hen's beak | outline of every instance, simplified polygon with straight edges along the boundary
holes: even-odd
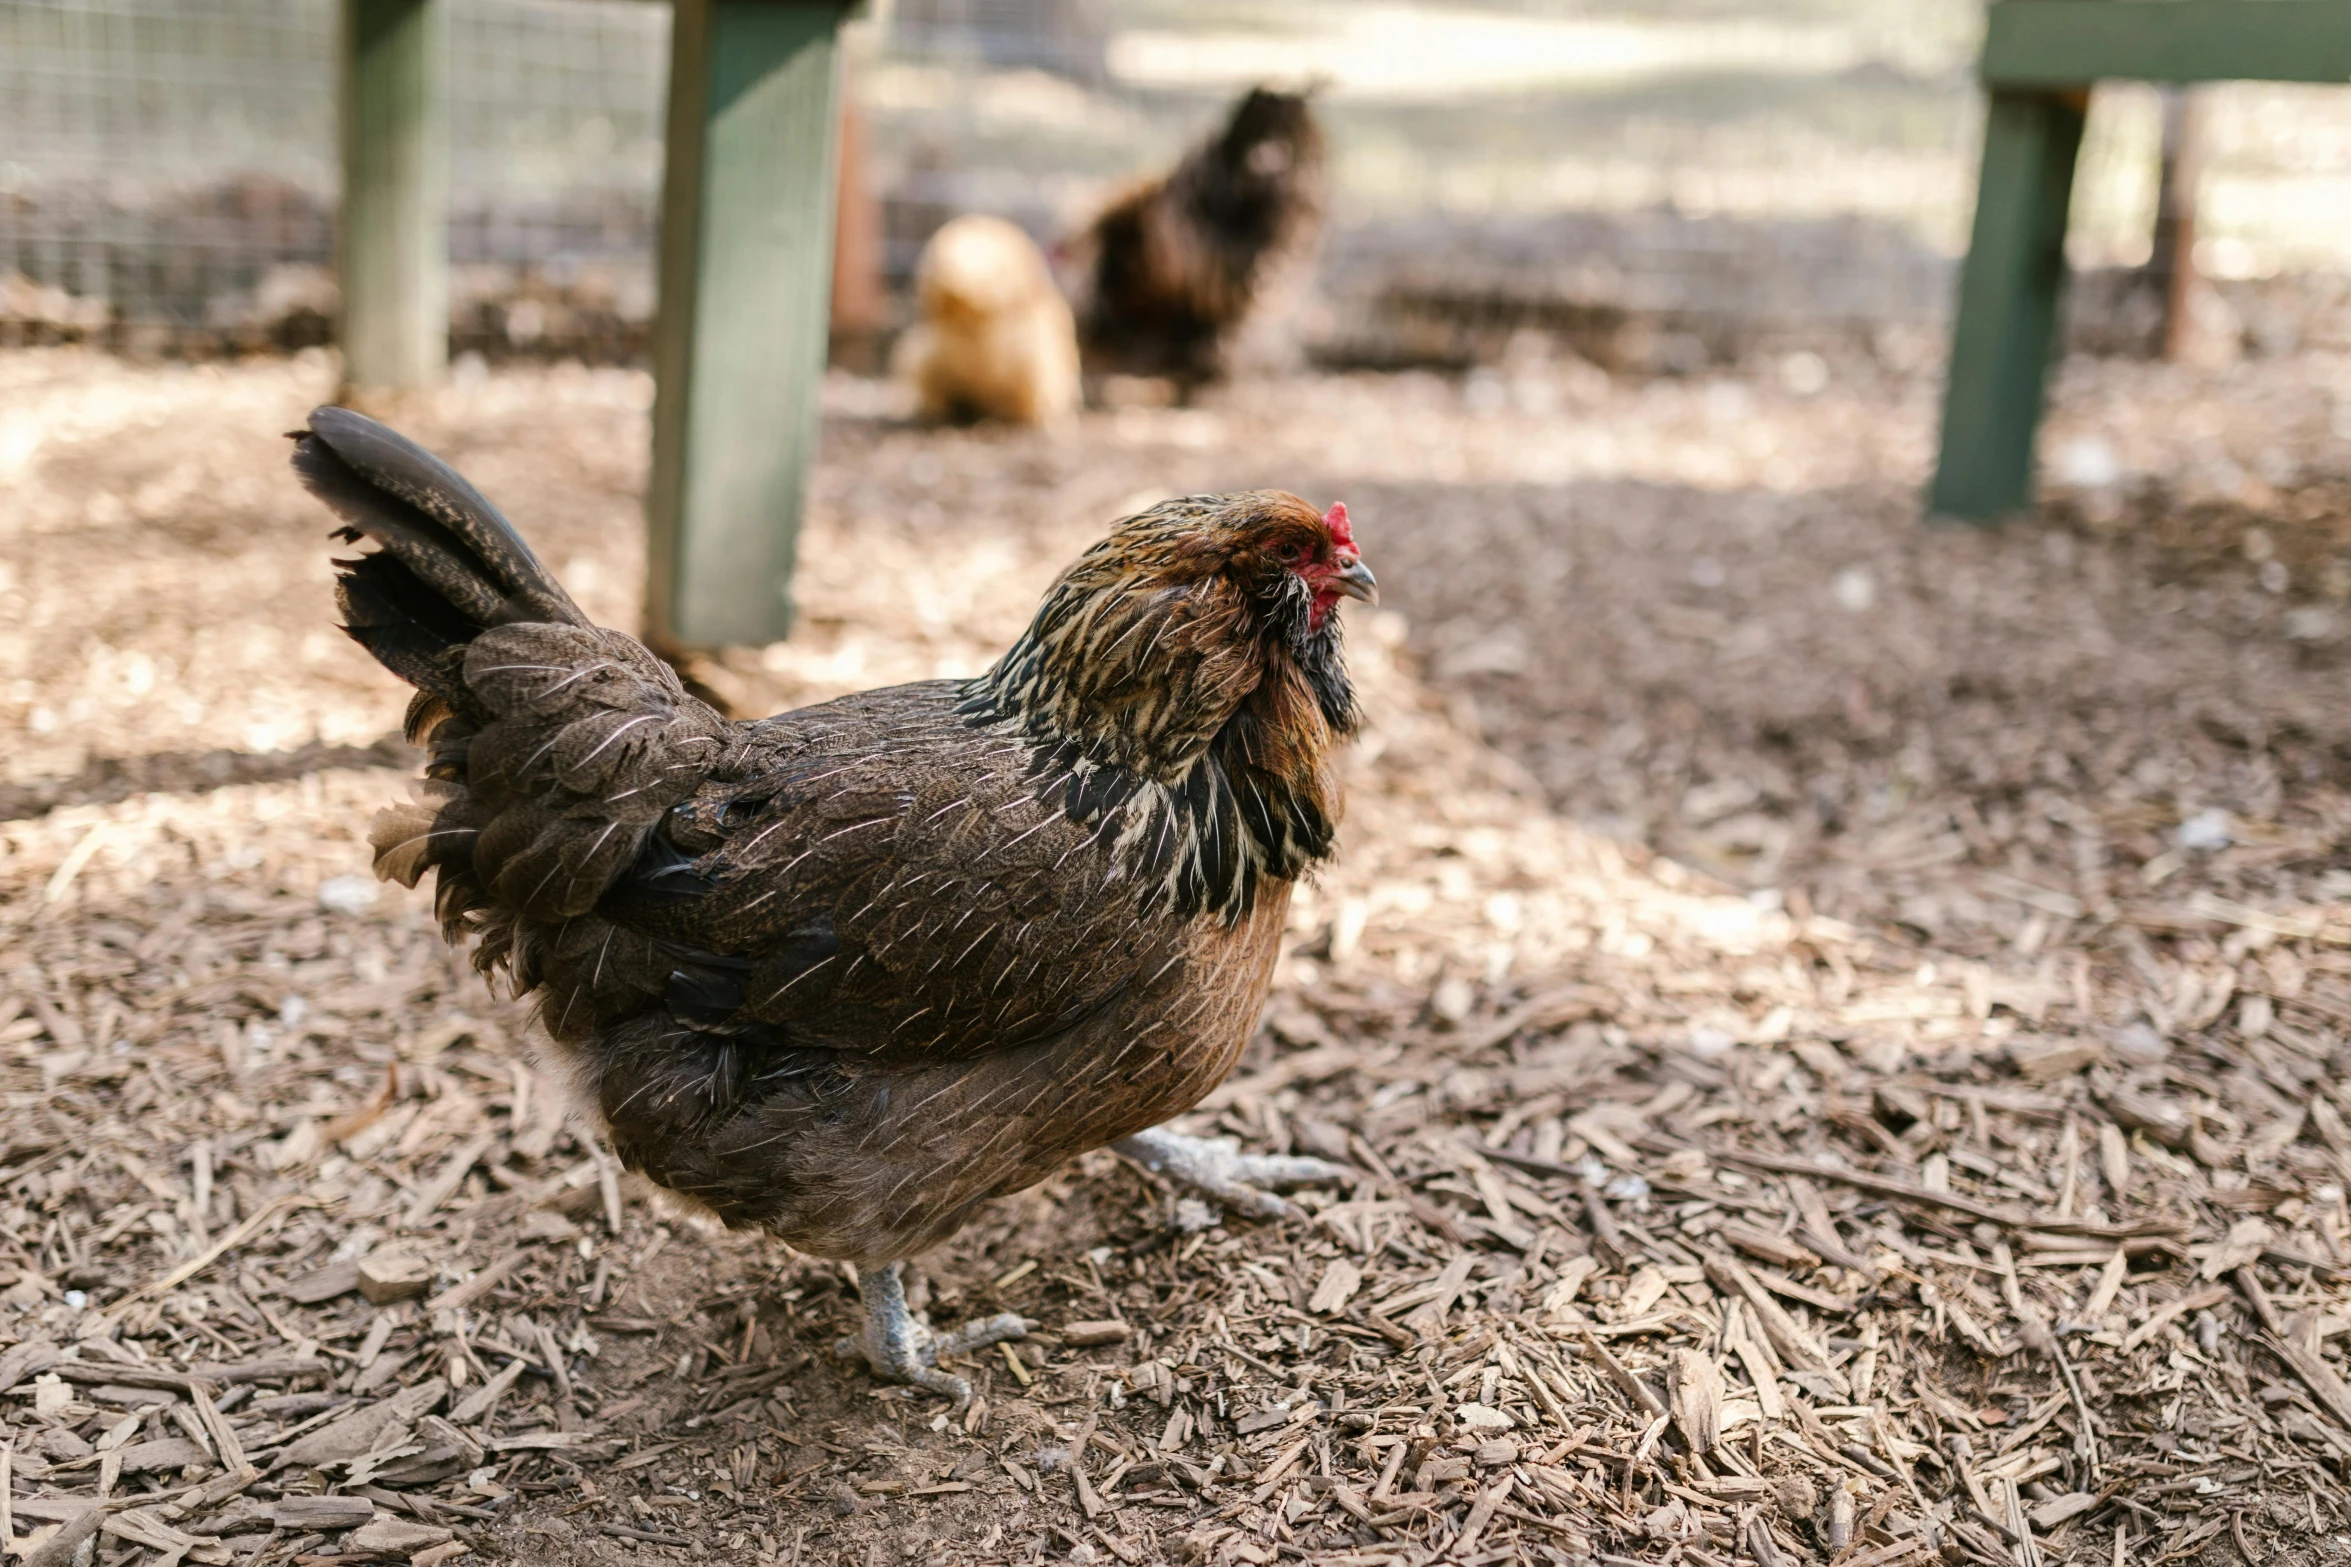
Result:
[[[1324,582],[1327,590],[1374,605],[1379,602],[1376,578],[1360,557],[1343,561],[1341,569]]]

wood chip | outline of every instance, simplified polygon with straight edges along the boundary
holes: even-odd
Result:
[[[213,1456],[195,1442],[184,1437],[167,1437],[126,1444],[104,1455],[117,1464],[119,1473],[134,1475],[210,1464]]]
[[[2345,1428],[2351,1429],[2351,1390],[2326,1360],[2320,1347],[2318,1314],[2306,1313],[2288,1326],[2277,1347],[2287,1363],[2325,1409]]]
[[[2093,1493],[2068,1492],[2038,1504],[2030,1509],[2028,1515],[2034,1527],[2048,1532],[2098,1506],[2102,1498]]]
[[[319,1269],[287,1283],[281,1291],[285,1298],[302,1305],[315,1305],[360,1288],[360,1264],[342,1263]]]
[[[371,1304],[382,1306],[423,1294],[431,1287],[437,1269],[412,1248],[394,1244],[375,1248],[355,1266],[354,1285]]]
[[[1327,1315],[1339,1313],[1362,1285],[1363,1274],[1343,1256],[1328,1264],[1308,1304],[1309,1311]]]
[[[1428,1299],[1402,1319],[1405,1326],[1431,1330],[1440,1326],[1476,1264],[1476,1257],[1464,1251],[1448,1261],[1435,1281],[1430,1285]]]
[[[2137,1348],[2179,1317],[2190,1312],[2206,1309],[2229,1298],[2230,1290],[2216,1286],[2207,1286],[2190,1291],[2151,1312],[2148,1317],[2122,1341],[2121,1350],[2126,1353]]]
[[[376,1553],[405,1556],[413,1560],[417,1553],[440,1545],[452,1539],[452,1531],[447,1527],[383,1515],[378,1515],[359,1526],[343,1543],[348,1553]]]
[[[1669,1402],[1676,1424],[1695,1453],[1711,1454],[1720,1443],[1724,1388],[1720,1369],[1713,1360],[1694,1349],[1678,1348],[1670,1353],[1668,1378]]]
[[[526,1368],[524,1361],[514,1360],[481,1387],[471,1392],[449,1415],[450,1423],[460,1426],[472,1424],[483,1418],[520,1377]]]
[[[1816,1267],[1823,1260],[1816,1252],[1781,1235],[1737,1222],[1722,1224],[1716,1233],[1725,1242],[1750,1255],[1783,1267]]]
[[[1073,1347],[1092,1347],[1123,1342],[1131,1336],[1132,1329],[1128,1323],[1115,1319],[1091,1319],[1067,1323],[1058,1332],[1063,1342]]]
[[[482,1133],[469,1140],[450,1156],[433,1176],[418,1188],[402,1222],[410,1229],[421,1228],[456,1191],[473,1168],[496,1143],[495,1133]]]
[[[271,1510],[272,1523],[278,1528],[294,1532],[322,1532],[356,1528],[373,1520],[376,1512],[374,1504],[365,1498],[337,1495],[290,1496],[274,1504]]]
[[[1708,1277],[1724,1288],[1741,1294],[1776,1352],[1789,1365],[1821,1375],[1841,1387],[1845,1382],[1841,1374],[1831,1370],[1825,1350],[1814,1342],[1770,1296],[1749,1270],[1725,1253],[1707,1253],[1704,1265]]]
[[[524,1253],[518,1250],[508,1252],[467,1279],[451,1287],[428,1301],[424,1310],[430,1315],[463,1310],[483,1299],[503,1282],[524,1260]]]

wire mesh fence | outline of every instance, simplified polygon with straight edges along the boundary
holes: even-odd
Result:
[[[13,1],[0,9],[0,277],[14,296],[0,312],[61,333],[124,324],[200,327],[280,263],[324,263],[331,251],[332,106],[326,9],[292,0],[228,0],[199,9],[159,0],[114,0],[104,4]]]
[[[669,9],[640,0],[462,0],[450,13],[453,341],[460,350],[531,352],[542,340],[583,358],[614,359],[639,353],[654,303],[652,245],[661,165],[669,38]]]
[[[1333,220],[1307,330],[1322,357],[1348,362],[1478,358],[1529,321],[1658,369],[1718,356],[1763,329],[1871,335],[1941,322],[1968,219],[1981,108],[1971,74],[1982,0],[1773,0],[1722,14],[1678,0],[1333,6],[1286,0],[896,0],[853,25],[848,56],[890,279],[904,281],[928,232],[956,211],[998,211],[1047,240],[1066,233],[1118,182],[1166,162],[1252,80],[1316,81],[1333,151]],[[0,0],[0,342],[80,337],[145,351],[240,350],[325,341],[334,318],[335,0]],[[448,0],[454,348],[614,359],[640,354],[650,320],[669,13],[654,0]],[[2351,92],[2248,86],[2214,90],[2203,256],[2224,279],[2351,265]],[[2073,246],[2078,267],[2127,267],[2145,258],[2161,114],[2152,88],[2100,89],[2077,190]]]
[[[332,0],[9,0],[0,6],[0,291],[0,333],[93,336],[129,347],[240,348],[322,341],[331,326],[336,167],[336,12]],[[619,349],[651,309],[650,235],[659,176],[668,37],[667,9],[633,0],[457,0],[450,8],[447,72],[452,169],[450,242],[458,341],[564,339],[569,350]]]

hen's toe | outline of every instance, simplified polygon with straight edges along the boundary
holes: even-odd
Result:
[[[1307,1157],[1245,1155],[1233,1138],[1195,1138],[1157,1127],[1112,1144],[1113,1150],[1147,1169],[1255,1218],[1281,1218],[1297,1215],[1297,1208],[1265,1188],[1336,1182],[1353,1173],[1329,1161]]]
[[[1283,1187],[1337,1183],[1348,1179],[1355,1173],[1346,1167],[1316,1157],[1239,1155],[1235,1160],[1236,1174],[1241,1181],[1254,1186]]]
[[[936,1368],[937,1358],[1024,1335],[1034,1326],[1016,1314],[1006,1313],[976,1320],[945,1334],[938,1334],[911,1312],[905,1301],[900,1263],[866,1273],[860,1284],[868,1319],[860,1333],[837,1340],[834,1352],[843,1358],[860,1355],[878,1377],[940,1393],[960,1403],[968,1401],[973,1392],[967,1380]]]
[[[973,1320],[936,1338],[934,1355],[953,1355],[1005,1341],[1023,1338],[1037,1325],[1011,1312]]]

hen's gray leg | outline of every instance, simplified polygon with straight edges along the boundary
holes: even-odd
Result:
[[[936,1368],[937,1358],[1025,1335],[1032,1325],[1016,1314],[1007,1313],[975,1320],[947,1334],[937,1334],[910,1311],[905,1296],[900,1263],[860,1275],[860,1289],[868,1320],[860,1334],[839,1340],[834,1349],[839,1355],[861,1354],[875,1373],[888,1380],[923,1387],[964,1403],[973,1393],[967,1380]]]
[[[1262,1156],[1241,1154],[1236,1139],[1190,1137],[1159,1126],[1111,1144],[1112,1150],[1146,1169],[1247,1214],[1265,1219],[1296,1216],[1296,1207],[1263,1188],[1328,1183],[1349,1178],[1350,1169],[1318,1158],[1298,1156]]]

